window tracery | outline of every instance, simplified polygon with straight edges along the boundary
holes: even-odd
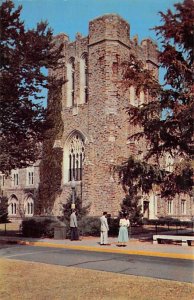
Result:
[[[73,136],[69,144],[68,150],[69,154],[69,181],[72,181],[73,179],[77,181],[81,181],[82,179],[82,172],[84,156],[84,149],[85,151],[84,144],[84,140],[77,134]]]

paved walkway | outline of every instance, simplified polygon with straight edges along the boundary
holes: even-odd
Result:
[[[192,246],[185,247],[180,244],[160,244],[156,245],[151,242],[152,241],[133,239],[135,238],[130,239],[126,247],[118,247],[117,242],[117,238],[109,238],[110,246],[101,246],[99,242],[101,238],[91,237],[84,237],[78,241],[71,241],[68,239],[60,240],[44,238],[46,239],[25,238],[21,237],[16,237],[0,236],[0,241],[11,243],[15,243],[25,245],[61,248],[79,250],[93,251],[102,252],[116,253],[136,255],[155,256],[160,257],[174,258],[194,260],[194,247]]]

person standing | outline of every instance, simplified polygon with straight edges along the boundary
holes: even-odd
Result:
[[[120,220],[119,224],[120,228],[119,229],[118,242],[118,246],[124,246],[122,247],[126,246],[127,243],[129,239],[128,233],[128,229],[130,225],[129,218],[128,220],[128,215],[124,214]]]
[[[103,214],[100,218],[101,224],[101,236],[100,245],[109,245],[108,240],[108,232],[109,228],[107,220],[107,212],[103,212]]]
[[[80,239],[78,237],[78,230],[77,221],[76,210],[73,209],[71,214],[70,217],[70,225],[71,237],[71,241]]]

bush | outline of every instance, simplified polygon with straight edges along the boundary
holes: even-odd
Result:
[[[142,216],[143,218],[142,210],[142,206],[138,203],[140,203],[140,197],[136,195],[136,194],[131,188],[129,194],[125,196],[125,197],[122,201],[121,206],[121,210],[120,215],[125,214],[129,215],[129,218],[131,225],[141,225],[142,223]]]
[[[84,216],[78,223],[78,228],[80,233],[81,231],[82,235],[89,236],[87,235],[95,236],[99,236],[100,234],[100,222],[99,218],[95,217]]]
[[[100,221],[99,217],[84,216],[78,223],[78,228],[79,232],[86,236],[100,236]],[[119,227],[119,218],[114,219],[109,217],[107,221],[108,221],[109,226],[109,230],[108,235],[111,236],[116,236],[118,235]]]
[[[119,223],[120,219],[118,218],[108,218],[109,230],[108,234],[110,235],[108,236],[118,236],[119,230]]]
[[[162,226],[166,225],[173,226],[179,226],[192,227],[192,222],[190,221],[180,221],[179,219],[167,217],[162,217],[158,219],[143,219],[143,224],[146,225],[158,225]]]
[[[1,197],[0,198],[0,223],[9,223],[8,214],[8,201],[7,197],[3,196]]]
[[[57,225],[65,225],[55,217],[49,216],[36,216],[29,218],[25,218],[22,222],[22,232],[23,236],[28,237],[32,237],[39,238],[44,237],[53,238],[54,236],[54,227]]]

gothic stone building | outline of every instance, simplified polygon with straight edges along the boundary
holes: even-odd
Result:
[[[77,192],[81,194],[83,203],[91,204],[90,215],[99,215],[105,210],[117,216],[124,194],[122,188],[112,172],[112,166],[120,163],[126,159],[132,154],[138,157],[147,149],[144,143],[140,145],[129,144],[128,136],[135,132],[135,128],[130,125],[127,119],[126,108],[129,104],[136,105],[149,101],[149,95],[142,92],[138,96],[135,91],[135,87],[131,86],[128,95],[123,95],[119,83],[122,77],[119,67],[135,53],[147,69],[152,70],[158,80],[158,56],[157,47],[151,39],[145,39],[139,45],[137,38],[130,39],[130,25],[118,15],[110,14],[92,20],[89,24],[89,34],[86,38],[77,33],[76,41],[70,42],[66,35],[57,36],[64,44],[64,63],[63,74],[67,81],[63,86],[62,95],[62,110],[61,115],[64,125],[63,133],[60,139],[55,141],[55,146],[59,146],[63,151],[62,179],[61,185],[62,191],[55,201],[54,210],[57,214],[60,206],[71,192],[70,186],[73,178],[77,181]],[[191,213],[191,201],[186,201],[183,194],[174,204],[172,201],[164,202],[157,193],[153,192],[147,197],[142,197],[142,205],[145,217],[154,218],[158,216],[173,215],[189,218]]]
[[[135,91],[135,87],[131,86],[128,96],[122,94],[119,83],[121,78],[119,65],[126,61],[135,53],[147,69],[152,70],[158,79],[158,56],[157,47],[151,39],[145,39],[139,44],[137,38],[130,39],[130,25],[119,16],[114,14],[109,14],[92,20],[89,24],[89,33],[87,37],[83,37],[78,33],[75,41],[71,42],[66,34],[60,34],[57,38],[64,43],[64,56],[62,74],[68,81],[62,86],[61,111],[61,117],[64,125],[62,134],[60,138],[56,137],[53,147],[61,149],[63,153],[62,166],[61,192],[57,195],[52,210],[53,214],[61,215],[61,205],[67,200],[71,193],[71,183],[74,178],[76,182],[76,191],[81,197],[84,204],[91,204],[90,215],[100,216],[103,211],[107,211],[113,215],[117,215],[124,195],[122,188],[112,170],[114,166],[128,158],[130,154],[141,156],[146,149],[144,143],[140,145],[135,145],[128,142],[128,136],[136,130],[128,123],[126,109],[129,104],[136,105],[149,101],[148,95],[142,92],[138,96]],[[175,201],[165,201],[160,199],[160,195],[153,191],[148,197],[142,196],[142,204],[144,216],[152,219],[168,215],[185,219],[190,219],[192,214],[191,200],[186,199],[183,194]],[[12,190],[8,194],[19,199],[20,194]],[[52,99],[48,100],[48,105],[52,106]],[[53,71],[52,75],[58,76],[57,72]]]

